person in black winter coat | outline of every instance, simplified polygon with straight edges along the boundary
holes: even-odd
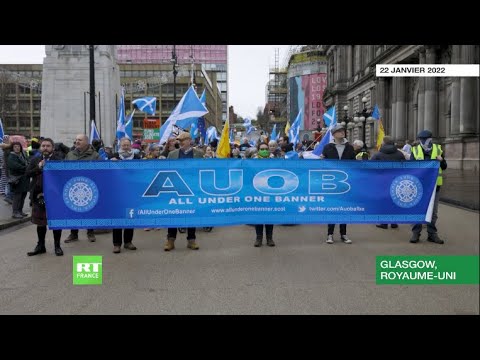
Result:
[[[324,148],[321,157],[323,159],[332,159],[351,160],[355,160],[356,155],[353,146],[347,142],[349,141],[345,137],[345,128],[338,123],[331,131],[334,138],[331,143],[327,144]],[[347,244],[351,244],[353,242],[346,236],[346,224],[340,224],[340,232],[342,241]],[[335,224],[328,224],[327,244],[333,244],[333,236]]]
[[[397,161],[402,161],[406,160],[404,155],[395,145],[395,143],[391,137],[385,136],[383,140],[382,146],[378,152],[372,156],[371,160]],[[388,229],[388,224],[378,224],[377,227],[384,229]],[[391,224],[391,228],[398,228],[398,224]]]
[[[122,240],[125,249],[136,250],[136,246],[132,243],[134,232],[134,228],[126,228],[122,229],[113,229],[113,244],[114,246],[113,253],[119,254],[121,251]],[[114,161],[140,160],[140,155],[134,153],[132,149],[131,140],[127,138],[121,138],[120,141],[120,147],[119,152],[115,153],[110,160]]]
[[[54,152],[54,145],[53,140],[49,138],[44,138],[40,144],[40,150],[41,154],[39,157],[35,157],[28,166],[25,174],[33,179],[30,184],[30,198],[32,206],[32,213],[31,222],[37,225],[37,244],[33,251],[27,253],[28,256],[33,256],[44,253],[46,252],[45,241],[47,230],[47,214],[44,196],[43,169],[47,161],[56,160],[61,160],[61,156],[59,154]],[[60,245],[62,230],[53,230],[55,255],[62,256],[63,252]]]

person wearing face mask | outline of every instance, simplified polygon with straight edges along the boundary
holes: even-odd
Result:
[[[411,155],[410,160],[416,161],[421,160],[436,160],[441,161],[436,183],[436,191],[431,221],[427,225],[428,236],[427,241],[439,244],[444,244],[444,240],[440,239],[437,233],[436,223],[438,218],[437,213],[441,187],[443,184],[442,172],[447,169],[447,163],[441,145],[432,143],[432,132],[429,130],[422,130],[417,136],[419,144],[411,148]],[[422,229],[422,224],[414,224],[412,227],[412,236],[409,243],[415,243],[419,242]]]
[[[62,160],[62,157],[58,154],[54,152],[54,144],[53,140],[49,138],[44,138],[40,144],[40,156],[33,158],[26,171],[26,175],[32,178],[30,185],[30,199],[32,207],[32,215],[31,219],[32,223],[37,225],[37,244],[33,251],[27,253],[28,256],[33,256],[44,253],[46,252],[45,241],[47,230],[47,216],[44,196],[43,175],[43,170],[46,162],[53,160]],[[53,230],[55,255],[60,256],[64,254],[60,246],[62,230]]]
[[[258,247],[262,246],[263,236],[263,228],[265,227],[267,245],[271,247],[275,246],[273,239],[273,224],[259,224],[255,225],[256,239],[254,243],[254,247]],[[270,153],[269,148],[267,144],[262,142],[258,146],[258,151],[254,158],[259,159],[270,159]]]

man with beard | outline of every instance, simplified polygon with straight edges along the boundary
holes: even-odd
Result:
[[[53,140],[49,138],[46,138],[41,141],[40,148],[41,155],[33,157],[27,168],[26,173],[27,177],[33,178],[30,184],[30,198],[32,206],[32,213],[31,222],[37,225],[37,233],[38,239],[37,244],[34,250],[27,253],[28,256],[32,256],[46,252],[45,243],[45,239],[47,231],[47,217],[43,189],[43,169],[47,161],[54,160],[61,160],[61,157],[54,153],[54,144]],[[60,246],[60,243],[62,230],[53,230],[55,254],[58,256],[63,256],[63,251]]]

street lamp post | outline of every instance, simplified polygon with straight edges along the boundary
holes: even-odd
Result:
[[[356,123],[361,123],[363,128],[362,135],[362,140],[364,144],[362,151],[367,151],[366,140],[366,132],[367,120],[371,120],[372,118],[371,117],[372,111],[368,111],[367,106],[366,108],[367,98],[363,97],[361,101],[362,101],[363,105],[363,109],[361,112],[357,112],[353,120]],[[352,120],[348,116],[348,106],[345,106],[344,109],[345,113],[344,120],[345,121],[345,125]]]
[[[176,70],[177,62],[176,45],[173,45],[173,48],[171,61],[173,65],[173,83],[174,101],[174,108],[176,105],[176,77],[178,73],[177,68]]]
[[[371,120],[372,118],[371,117],[372,111],[368,111],[367,107],[366,106],[367,102],[367,98],[363,96],[362,101],[363,105],[363,109],[361,113],[359,114],[361,115],[359,120],[363,123],[363,131],[362,135],[364,146],[363,151],[367,151],[366,140],[366,134],[367,120]]]

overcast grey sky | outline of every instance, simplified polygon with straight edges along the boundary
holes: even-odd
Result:
[[[282,64],[285,55],[288,49],[289,45],[229,45],[229,104],[234,106],[234,112],[243,117],[247,117],[256,118],[257,108],[265,106],[265,89],[269,76],[269,68],[275,66],[275,47],[280,49],[279,63]],[[0,64],[41,64],[45,55],[45,50],[43,45],[20,45],[16,46],[6,45],[0,45]]]

